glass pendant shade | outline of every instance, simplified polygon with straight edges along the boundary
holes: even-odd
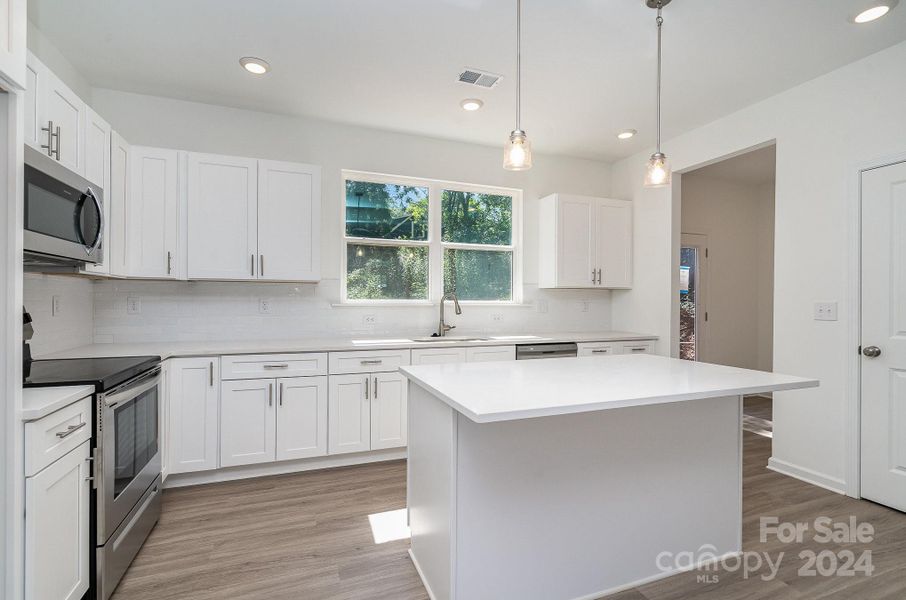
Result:
[[[504,156],[503,165],[504,169],[516,171],[529,170],[532,166],[532,160],[531,143],[524,132],[519,130],[514,130],[509,137],[504,148]]]
[[[654,188],[668,186],[671,182],[671,171],[669,162],[666,156],[662,153],[655,153],[650,158],[647,165],[644,187],[649,188]]]

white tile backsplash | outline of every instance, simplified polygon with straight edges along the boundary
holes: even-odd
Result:
[[[93,316],[94,286],[91,280],[79,277],[44,275],[27,273],[24,277],[24,305],[32,316],[35,334],[31,344],[33,355],[37,357],[46,354],[60,351],[92,343],[94,326]],[[59,314],[53,315],[53,296],[59,296]]]

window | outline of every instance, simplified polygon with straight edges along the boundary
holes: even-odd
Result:
[[[351,172],[344,172],[344,218],[342,298],[344,302],[438,302],[445,293],[455,292],[461,301],[508,303],[521,301],[520,255],[518,246],[521,193],[517,190]]]

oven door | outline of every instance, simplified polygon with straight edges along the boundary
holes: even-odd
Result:
[[[158,410],[161,397],[161,367],[156,367],[106,394],[99,395],[98,450],[96,457],[98,545],[103,545],[132,510],[161,473]]]
[[[102,201],[102,190],[93,188],[87,181],[31,148],[25,147],[26,160],[24,170],[24,248],[26,252],[81,263],[102,263],[102,240],[104,227]]]

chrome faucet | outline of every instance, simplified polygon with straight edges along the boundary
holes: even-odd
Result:
[[[440,303],[440,314],[438,328],[436,334],[437,337],[441,337],[445,336],[447,332],[456,326],[445,324],[445,303],[448,299],[454,302],[455,313],[458,315],[462,314],[462,310],[457,297],[453,291],[443,296]]]

